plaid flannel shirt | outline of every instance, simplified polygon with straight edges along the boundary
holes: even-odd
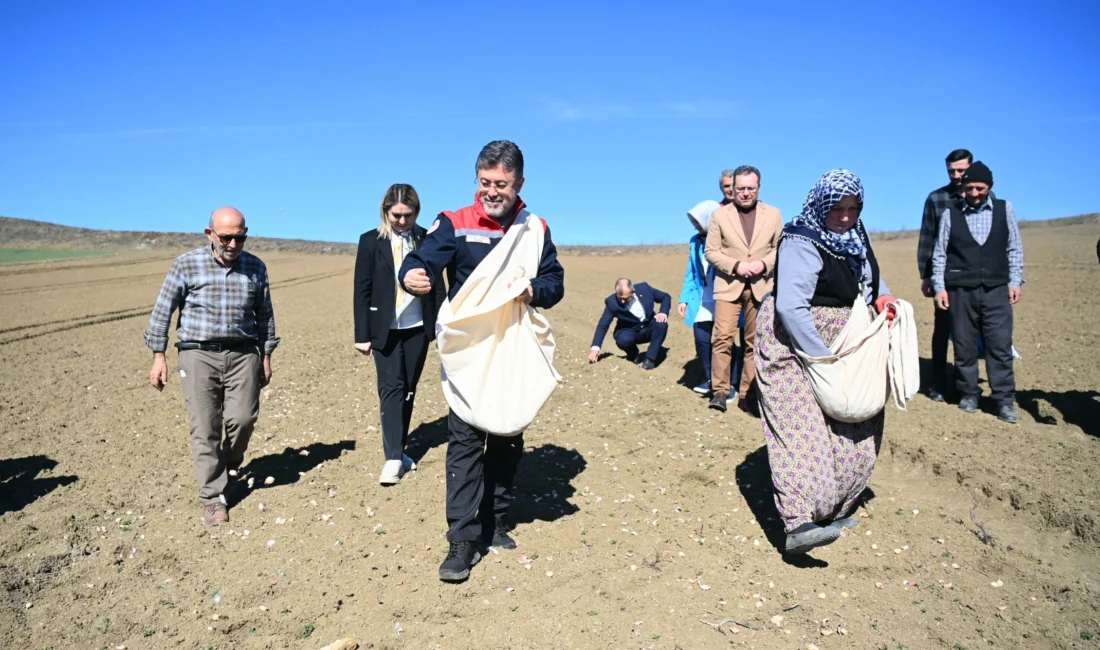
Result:
[[[197,342],[256,340],[267,356],[271,354],[281,340],[276,335],[267,268],[259,258],[247,252],[242,252],[239,258],[227,268],[216,259],[212,244],[183,254],[176,259],[166,277],[155,304],[144,336],[146,345],[155,352],[163,352],[167,349],[172,313],[179,309],[176,333],[178,341]]]
[[[918,264],[921,280],[932,279],[932,259],[936,241],[939,233],[940,217],[953,204],[961,198],[953,185],[949,184],[930,193],[925,202],[919,235],[917,257]]]
[[[1007,250],[1010,287],[1021,287],[1023,282],[1023,248],[1017,220],[1012,203],[1005,201],[1008,236]],[[934,289],[937,293],[945,290],[945,275],[948,243],[950,239],[951,225],[950,209],[948,207],[941,215],[939,230],[933,253],[932,262],[933,269],[932,278]],[[993,198],[991,194],[979,208],[973,208],[960,198],[960,206],[971,234],[979,245],[984,245],[991,231],[993,218]]]

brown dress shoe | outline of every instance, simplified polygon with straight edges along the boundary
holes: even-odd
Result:
[[[202,521],[205,526],[218,526],[228,522],[229,518],[226,506],[219,502],[202,505]]]
[[[727,394],[725,393],[715,392],[709,404],[709,408],[717,410],[721,412],[727,412]]]

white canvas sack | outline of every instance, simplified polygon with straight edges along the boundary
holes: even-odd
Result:
[[[855,300],[847,323],[829,347],[833,355],[813,358],[796,349],[816,398],[825,415],[840,422],[852,423],[865,421],[883,410],[893,384],[895,391],[895,405],[903,411],[907,402],[914,396],[919,385],[919,359],[916,347],[916,336],[911,304],[899,300],[895,303],[897,324],[892,328],[888,327],[887,312],[883,311],[873,321],[861,290]]]
[[[534,307],[513,300],[530,286],[530,280],[538,273],[545,236],[545,227],[538,217],[524,210],[517,217],[500,242],[476,268],[456,295],[442,304],[436,327],[436,342],[441,361],[443,393],[451,409],[465,422],[478,429],[497,435],[517,435],[529,425],[562,380],[552,364],[556,347],[549,322]]]

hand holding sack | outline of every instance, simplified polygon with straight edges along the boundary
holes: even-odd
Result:
[[[832,356],[812,357],[796,350],[818,402],[826,416],[841,422],[862,422],[877,414],[884,408],[890,392],[894,393],[896,407],[903,410],[919,389],[919,358],[912,307],[908,302],[883,295],[879,300],[882,307],[877,317],[873,319],[861,293],[855,299],[848,322],[829,347]],[[897,320],[894,327],[888,325],[888,320]]]

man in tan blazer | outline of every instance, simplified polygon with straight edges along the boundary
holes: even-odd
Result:
[[[733,202],[718,209],[712,214],[705,246],[705,260],[715,267],[714,295],[715,301],[715,320],[713,337],[712,382],[713,398],[708,406],[724,412],[731,392],[730,372],[734,337],[738,330],[738,319],[744,311],[743,364],[739,393],[741,408],[745,409],[749,392],[755,380],[754,350],[757,310],[763,298],[772,291],[778,242],[783,228],[783,220],[779,209],[758,201],[761,174],[755,167],[743,166],[734,170],[735,194]]]

